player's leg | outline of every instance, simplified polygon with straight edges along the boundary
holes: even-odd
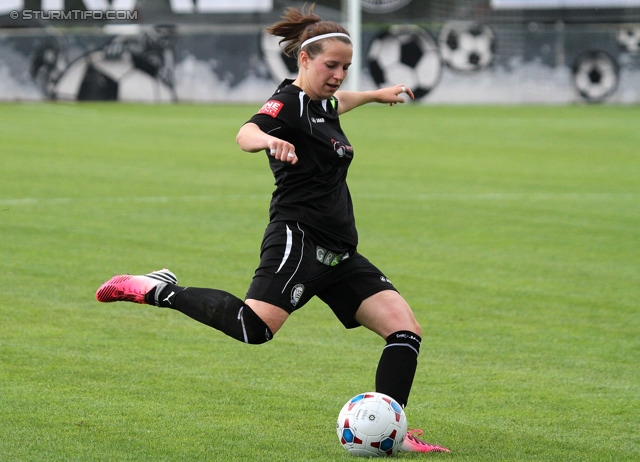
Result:
[[[353,255],[333,268],[331,284],[319,291],[318,296],[329,305],[345,327],[352,328],[362,325],[375,332],[388,342],[383,350],[376,373],[376,391],[389,395],[404,407],[407,403],[416,370],[420,343],[421,328],[408,304],[385,275],[363,256],[357,252]]]
[[[375,332],[386,340],[376,371],[376,391],[389,395],[404,407],[407,402],[417,368],[417,360],[421,343],[421,327],[408,304],[391,283],[376,267],[360,254],[358,253],[335,267],[337,271],[335,282],[329,287],[317,295],[329,305],[345,327],[350,328],[362,325]],[[449,452],[447,448],[427,443],[419,438],[422,430],[410,429],[405,436],[401,450],[415,452]]]
[[[245,343],[258,344],[268,341],[284,322],[289,314],[274,305],[255,303],[260,313],[256,314],[250,305],[230,293],[216,289],[185,287],[178,286],[176,275],[165,269],[142,275],[119,275],[102,284],[96,293],[96,298],[102,302],[128,301],[175,309],[200,322],[221,331],[230,336]],[[260,316],[265,316],[266,322]]]
[[[257,344],[267,342],[278,331],[293,310],[302,306],[314,293],[308,289],[304,295],[296,296],[291,293],[297,291],[293,275],[302,275],[301,264],[304,253],[304,234],[300,228],[292,225],[277,223],[268,226],[263,239],[260,264],[246,296],[246,302],[227,292],[215,289],[178,286],[176,276],[166,269],[140,276],[116,276],[102,285],[96,294],[97,299],[102,302],[129,301],[175,309],[198,321],[245,343]]]
[[[355,320],[363,326],[375,332],[387,341],[383,351],[378,366],[376,376],[376,391],[392,396],[404,407],[407,403],[417,367],[417,360],[421,343],[421,328],[408,304],[400,294],[393,290],[384,290],[367,298],[362,302],[355,315]]]
[[[387,340],[380,359],[376,375],[376,391],[386,394],[393,397],[405,406],[414,380],[421,341],[421,328],[408,304],[400,294],[392,290],[386,290],[375,294],[364,300],[355,315],[355,320],[364,326],[377,333]],[[441,446],[425,442],[421,439],[422,429],[409,429],[407,433],[401,450],[407,452],[449,452],[449,450]]]
[[[161,292],[158,297],[158,306],[174,309],[204,324],[214,328],[237,340],[250,344],[260,344],[269,341],[286,320],[288,316],[287,312],[277,306],[250,300],[246,303],[234,295],[222,290],[206,288],[182,287],[175,285],[168,284]]]

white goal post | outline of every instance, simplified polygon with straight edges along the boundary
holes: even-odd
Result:
[[[347,89],[354,91],[360,90],[362,63],[362,24],[361,4],[360,0],[342,0],[342,7],[343,21],[350,34],[353,47],[353,51],[352,64],[349,70],[349,75],[346,82]]]

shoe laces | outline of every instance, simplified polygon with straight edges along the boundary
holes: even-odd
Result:
[[[407,437],[420,443],[425,443],[419,438],[421,437],[423,433],[422,429],[416,429],[407,429],[407,433],[406,435]]]
[[[434,446],[430,443],[427,443],[427,442],[421,439],[424,430],[415,428],[416,429],[408,429],[407,431],[406,438],[420,445],[427,446]]]

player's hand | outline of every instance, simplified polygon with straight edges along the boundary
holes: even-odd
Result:
[[[404,103],[406,99],[402,96],[405,94],[412,100],[416,98],[411,90],[411,89],[401,84],[395,85],[395,86],[383,88],[379,90],[380,94],[380,102],[387,103],[391,106],[398,103]]]
[[[290,163],[294,165],[298,162],[298,158],[295,152],[295,148],[292,144],[280,139],[275,138],[269,142],[269,152],[271,156],[283,162]]]

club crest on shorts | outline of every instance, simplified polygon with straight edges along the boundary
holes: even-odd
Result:
[[[305,288],[303,284],[296,284],[292,289],[291,294],[291,298],[290,302],[292,306],[296,307],[301,298],[303,294]]]

